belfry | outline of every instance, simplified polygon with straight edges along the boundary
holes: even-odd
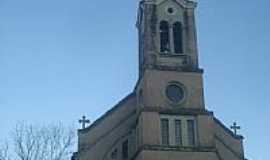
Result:
[[[195,17],[194,13],[197,3],[190,0],[141,0],[139,4],[138,13],[137,24],[139,39],[139,76],[138,81],[133,91],[125,98],[89,126],[78,131],[78,150],[73,157],[74,160],[186,160],[244,160],[243,137],[233,132],[214,116],[213,112],[206,109],[204,101],[203,70],[199,66]]]

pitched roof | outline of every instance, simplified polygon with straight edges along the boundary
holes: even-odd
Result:
[[[120,107],[129,100],[134,97],[135,97],[136,93],[137,92],[133,92],[131,93],[124,98],[113,107],[104,114],[99,118],[92,123],[91,125],[84,129],[79,129],[78,131],[82,133],[85,133],[89,131],[99,124],[107,117],[112,114]]]
[[[237,135],[235,134],[226,126],[219,120],[215,117],[214,116],[214,121],[220,126],[230,135],[236,139],[242,140],[243,139],[245,138],[241,135]]]

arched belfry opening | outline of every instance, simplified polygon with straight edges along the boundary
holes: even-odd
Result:
[[[159,24],[160,42],[160,53],[163,54],[183,54],[183,38],[182,27],[182,23],[178,21],[172,24],[169,24],[169,22],[164,20],[162,20]],[[173,27],[170,27],[171,26]]]
[[[160,52],[163,53],[169,53],[171,51],[170,46],[171,46],[170,43],[170,39],[169,24],[167,21],[161,21],[160,24],[159,28],[160,36]]]
[[[182,26],[181,22],[175,22],[173,25],[173,32],[174,48],[174,52],[177,54],[182,54],[183,52],[183,39]]]

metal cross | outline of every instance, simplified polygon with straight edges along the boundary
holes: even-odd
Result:
[[[86,128],[86,124],[91,122],[90,121],[89,119],[86,119],[86,116],[83,116],[82,119],[78,120],[80,121],[78,122],[82,124],[82,129],[85,129]]]
[[[235,135],[237,135],[237,130],[240,130],[241,129],[240,125],[239,127],[235,121],[233,124],[234,125],[230,127],[234,132]]]

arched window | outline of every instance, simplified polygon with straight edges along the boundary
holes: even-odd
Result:
[[[182,24],[179,22],[177,22],[173,24],[173,28],[174,44],[174,52],[180,54],[178,53],[183,53],[183,43],[182,28]]]
[[[167,21],[161,21],[160,24],[160,52],[165,53],[171,52],[170,51],[170,42],[169,29],[169,25]]]

